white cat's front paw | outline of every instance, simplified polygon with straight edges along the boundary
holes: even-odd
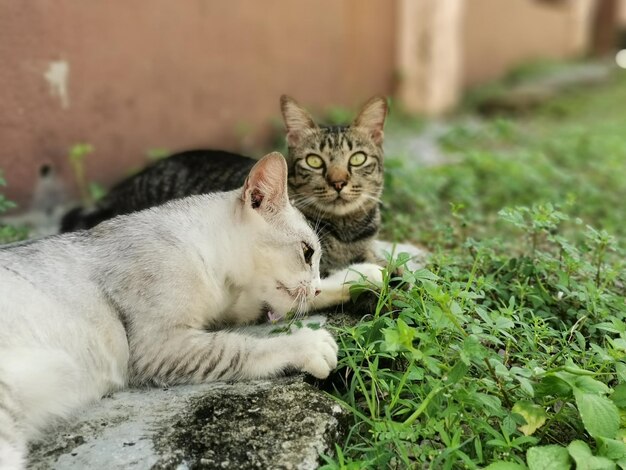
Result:
[[[321,294],[317,297],[309,304],[309,308],[314,310],[342,304],[350,301],[350,287],[355,283],[364,283],[366,286],[378,288],[383,284],[383,272],[381,267],[373,263],[359,263],[352,265],[345,269],[333,273],[329,276],[323,279],[321,285]]]
[[[350,273],[345,280],[348,282],[360,282],[364,277],[366,281],[380,287],[383,282],[383,274],[382,267],[373,263],[360,263],[349,266],[348,270]]]
[[[309,328],[303,328],[294,333],[294,337],[300,360],[298,361],[302,371],[306,372],[319,379],[325,379],[337,365],[337,357],[338,347],[334,339],[328,331],[321,329],[314,330]]]

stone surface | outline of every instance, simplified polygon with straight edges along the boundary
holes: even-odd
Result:
[[[614,69],[614,65],[605,63],[584,63],[564,66],[546,74],[541,74],[537,77],[530,78],[498,92],[483,101],[479,106],[479,110],[484,113],[507,112],[522,112],[527,111],[557,96],[562,93],[573,89],[600,85],[605,83],[609,80]]]
[[[239,383],[220,383],[159,389],[130,390],[114,394],[82,412],[69,424],[51,431],[41,442],[34,445],[30,457],[30,468],[66,470],[75,469],[107,470],[120,469],[250,468],[313,469],[318,467],[320,454],[330,454],[345,431],[346,412],[330,397],[304,381],[302,375],[270,381],[255,381]]]
[[[420,132],[408,132],[404,131],[396,132],[386,132],[386,137],[384,150],[386,156],[397,159],[401,159],[408,169],[413,170],[423,167],[436,166],[446,164],[454,161],[455,159],[441,148],[440,139],[452,128],[452,124],[442,121],[433,120],[428,122]]]

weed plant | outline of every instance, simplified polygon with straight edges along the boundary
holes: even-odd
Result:
[[[0,222],[0,245],[17,241],[24,239],[27,235],[27,229],[22,228]],[[9,200],[0,192],[0,215],[13,208],[16,207],[15,203]],[[4,187],[7,184],[0,169],[0,188]]]
[[[339,328],[340,358],[333,395],[351,414],[347,439],[326,463],[326,469],[396,468],[467,469],[626,469],[626,274],[624,268],[626,201],[626,81],[620,79],[607,88],[561,98],[520,119],[496,117],[472,129],[456,126],[442,140],[442,145],[458,157],[458,163],[415,171],[392,157],[388,160],[383,231],[386,238],[424,243],[433,253],[427,267],[392,280],[387,273],[376,311],[353,326]],[[385,272],[391,273],[406,260],[401,254]],[[391,281],[403,283],[404,289],[388,287]]]

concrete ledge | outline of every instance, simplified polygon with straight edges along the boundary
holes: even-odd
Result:
[[[130,390],[114,394],[82,412],[75,420],[50,432],[41,442],[33,445],[30,457],[30,469],[115,469],[256,468],[313,469],[318,467],[321,453],[332,453],[336,442],[343,436],[347,414],[333,399],[296,376],[272,381],[257,381],[238,383],[220,383],[159,389]]]

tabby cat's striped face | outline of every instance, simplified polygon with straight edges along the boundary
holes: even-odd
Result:
[[[382,131],[387,109],[385,99],[375,98],[369,101],[352,124],[348,126],[326,127],[317,127],[306,111],[289,98],[284,97],[281,101],[284,116],[288,131],[287,137],[289,148],[289,182],[290,198],[301,211],[310,216],[327,215],[343,216],[356,212],[363,213],[379,203],[383,187],[383,170]]]
[[[315,210],[341,216],[377,204],[381,196],[383,184],[383,163],[381,150],[364,134],[348,127],[332,127],[319,129],[302,139],[300,144],[290,150],[290,159],[291,167],[289,184],[291,197],[298,207],[310,205]]]

